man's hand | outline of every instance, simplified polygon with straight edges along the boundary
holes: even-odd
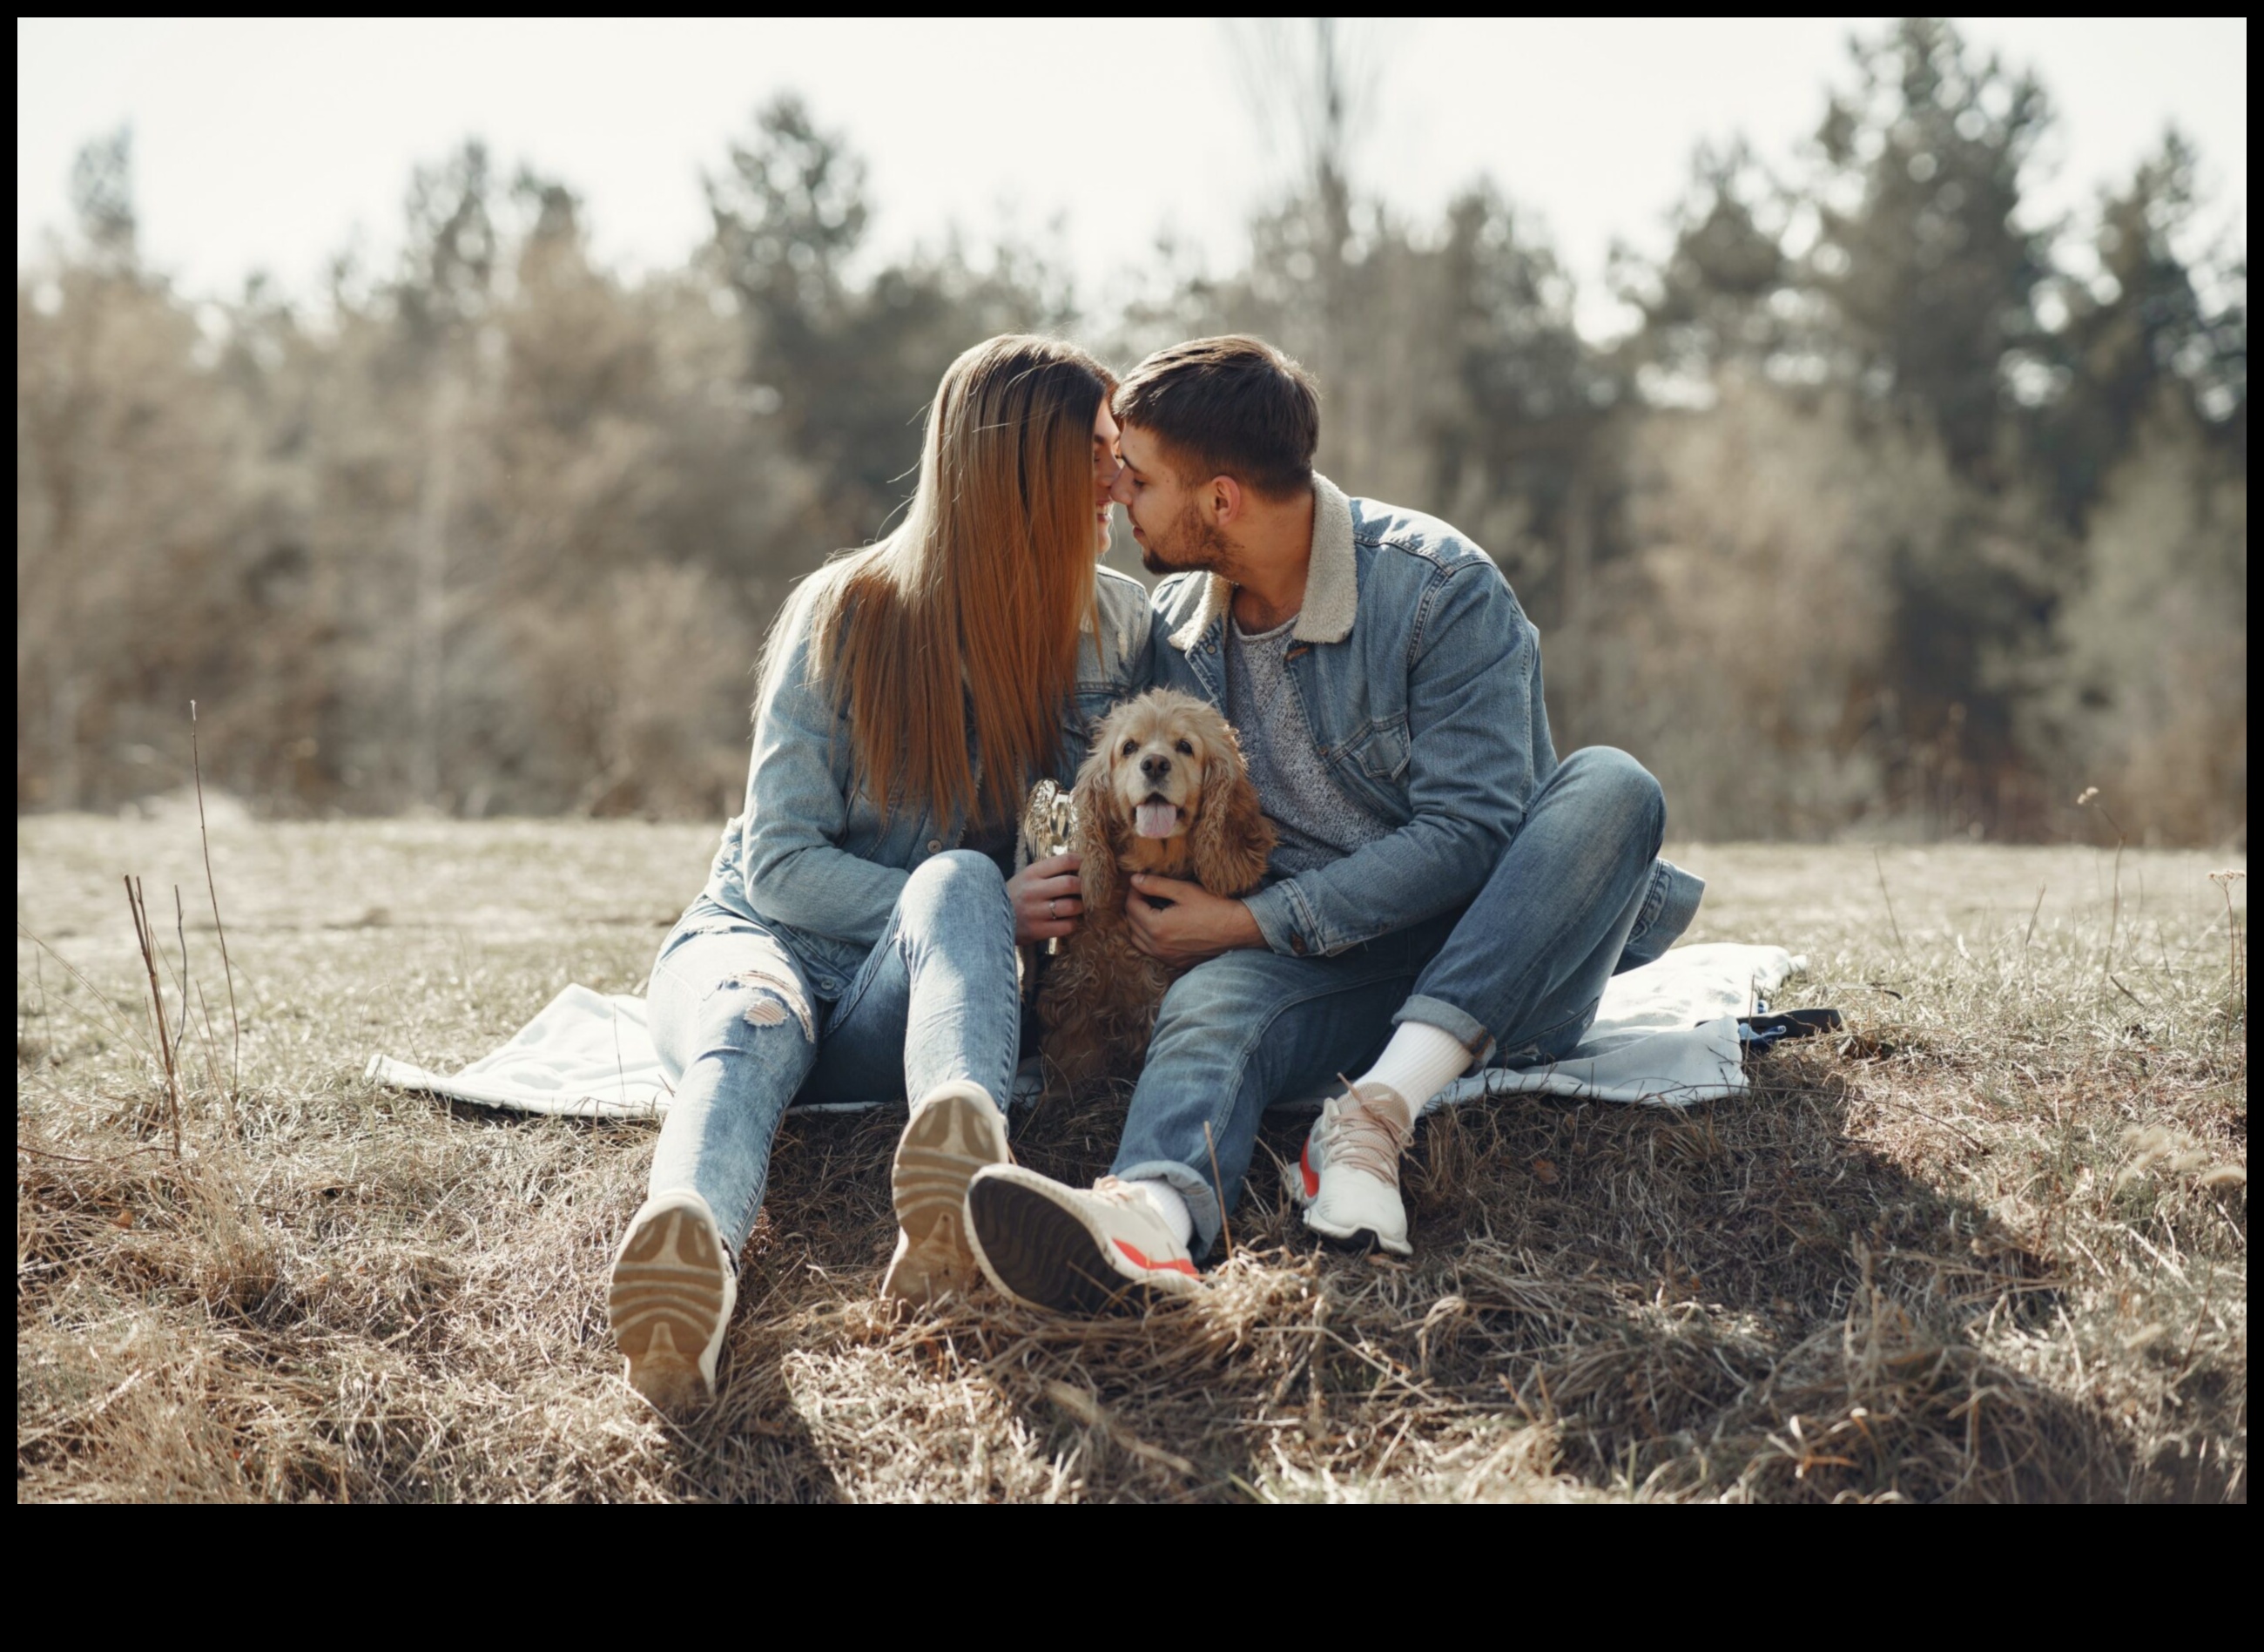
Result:
[[[1009,879],[1006,886],[1014,913],[1015,940],[1018,945],[1073,935],[1082,911],[1081,887],[1078,874],[1082,857],[1075,854],[1063,854],[1034,862]]]
[[[1136,874],[1131,880],[1134,893],[1128,897],[1126,913],[1134,944],[1143,953],[1174,968],[1183,968],[1238,948],[1263,948],[1266,943],[1254,917],[1242,900],[1215,896],[1194,883],[1148,874]],[[1149,904],[1150,898],[1172,904],[1161,909]]]

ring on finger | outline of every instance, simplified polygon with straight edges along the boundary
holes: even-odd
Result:
[[[1058,898],[1049,898],[1049,919],[1058,919],[1057,908]]]

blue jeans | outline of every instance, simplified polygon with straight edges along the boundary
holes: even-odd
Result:
[[[1693,915],[1666,895],[1676,880],[1691,881],[1657,861],[1665,819],[1658,782],[1624,752],[1593,746],[1571,754],[1550,776],[1481,891],[1468,907],[1330,957],[1295,957],[1263,950],[1234,950],[1189,970],[1167,992],[1114,1167],[1115,1175],[1166,1180],[1185,1197],[1195,1221],[1198,1255],[1215,1241],[1225,1204],[1237,1198],[1266,1107],[1356,1073],[1374,1059],[1400,1020],[1440,1026],[1472,1048],[1474,1061],[1520,1064],[1560,1059],[1578,1045],[1612,974],[1660,954]]]
[[[865,1101],[902,1094],[916,1099],[947,1080],[973,1080],[1005,1108],[1018,1059],[1020,1018],[1012,912],[998,867],[985,855],[960,850],[931,858],[911,875],[881,939],[835,1002],[817,999],[790,955],[764,927],[701,898],[687,910],[663,945],[648,988],[649,1020],[658,1057],[675,1088],[649,1175],[651,1194],[688,1188],[705,1198],[722,1226],[727,1252],[735,1257],[751,1230],[765,1192],[773,1139],[789,1102]]]

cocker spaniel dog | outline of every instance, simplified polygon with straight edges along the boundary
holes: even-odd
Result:
[[[1074,1086],[1100,1076],[1131,1076],[1143,1059],[1161,999],[1178,972],[1136,950],[1124,909],[1130,874],[1143,872],[1195,882],[1215,895],[1238,898],[1259,884],[1275,842],[1230,725],[1208,704],[1184,694],[1157,688],[1121,705],[1101,721],[1071,794],[1070,847],[1079,855],[1084,918],[1046,974],[1038,1001],[1045,1053],[1055,1084]]]

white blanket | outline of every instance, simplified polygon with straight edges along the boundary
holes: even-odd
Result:
[[[1745,1088],[1737,1019],[1752,1009],[1755,995],[1773,993],[1803,963],[1780,947],[1703,942],[1675,949],[1656,962],[1614,978],[1603,996],[1597,1019],[1574,1056],[1560,1063],[1524,1068],[1492,1067],[1458,1081],[1433,1103],[1448,1106],[1482,1095],[1531,1094],[1678,1106],[1735,1095]],[[647,1031],[645,1000],[569,986],[503,1048],[449,1076],[380,1054],[372,1057],[363,1076],[370,1081],[512,1110],[596,1118],[652,1118],[664,1114],[671,1089]],[[1041,1087],[1033,1063],[1027,1063],[1015,1088],[1017,1104],[1034,1100]],[[896,1104],[876,1100],[853,1108]]]

